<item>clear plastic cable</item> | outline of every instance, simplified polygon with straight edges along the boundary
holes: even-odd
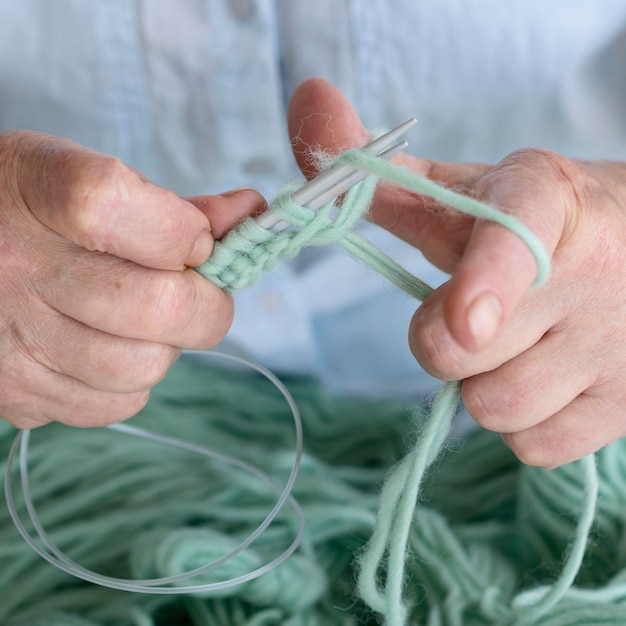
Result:
[[[25,540],[40,556],[53,565],[71,575],[102,586],[125,591],[153,594],[184,594],[222,590],[248,582],[277,567],[293,554],[301,542],[304,531],[304,513],[291,493],[299,470],[303,447],[302,423],[297,406],[289,391],[274,374],[262,366],[237,356],[213,350],[211,354],[249,367],[261,374],[275,386],[285,399],[291,411],[294,422],[296,443],[292,468],[286,484],[282,487],[264,472],[249,463],[206,447],[149,431],[126,424],[116,424],[106,427],[112,430],[182,449],[240,468],[275,489],[279,495],[275,505],[257,528],[233,550],[204,566],[173,576],[149,579],[124,579],[106,576],[82,567],[62,552],[54,543],[43,528],[32,499],[28,471],[28,453],[30,430],[23,430],[17,435],[10,449],[5,474],[5,495],[9,513],[17,529]],[[271,561],[245,574],[218,582],[182,586],[181,583],[223,564],[250,546],[269,527],[286,503],[290,505],[297,517],[298,522],[293,541],[281,554]],[[11,477],[16,457],[20,457],[18,466],[23,498],[27,515],[35,531],[36,537],[25,526],[16,508]]]

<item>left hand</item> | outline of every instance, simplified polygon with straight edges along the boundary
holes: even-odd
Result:
[[[212,251],[214,242],[240,219],[265,205],[260,195],[251,190],[185,199],[153,183],[122,162],[68,140],[31,131],[17,130],[0,133],[0,382],[0,417],[19,428],[33,428],[52,421],[87,427],[122,421],[137,413],[147,402],[151,388],[162,378],[184,348],[201,349],[216,345],[226,333],[233,315],[233,298],[190,268],[202,264]]]
[[[467,409],[481,426],[503,433],[504,439],[522,461],[535,466],[554,467],[589,454],[626,433],[626,230],[626,163],[572,160],[547,150],[523,149],[509,155],[497,165],[444,163],[401,155],[394,161],[421,175],[506,210],[523,222],[540,238],[552,259],[552,274],[545,286],[528,290],[536,275],[535,259],[522,241],[499,225],[455,213],[428,199],[389,185],[380,186],[371,209],[371,220],[422,250],[429,260],[451,275],[451,279],[432,294],[416,312],[409,333],[411,349],[426,371],[445,380],[463,379],[462,394]],[[332,153],[365,143],[369,138],[350,103],[339,91],[324,81],[312,80],[298,87],[290,106],[290,128],[297,159],[306,175],[313,175],[305,150],[313,143]]]

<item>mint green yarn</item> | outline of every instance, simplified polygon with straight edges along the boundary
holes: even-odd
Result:
[[[280,258],[292,258],[303,245],[323,245],[335,241],[417,299],[422,300],[431,292],[430,288],[352,232],[352,228],[368,208],[374,193],[376,178],[370,177],[347,193],[336,215],[332,217],[333,205],[329,204],[317,213],[296,205],[292,198],[292,189],[286,189],[269,208],[281,220],[293,225],[297,229],[270,234],[249,219],[219,243],[214,258],[198,270],[207,278],[228,289],[240,288],[254,282]],[[442,389],[414,448],[390,474],[382,491],[373,535],[361,558],[359,578],[359,594],[372,609],[383,615],[386,624],[400,626],[406,623],[412,613],[403,596],[406,587],[407,563],[411,533],[417,524],[414,515],[426,473],[442,449],[460,399],[460,383],[447,383]],[[508,598],[505,605],[494,601],[503,595],[495,588],[480,601],[492,605],[488,612],[499,623],[532,624],[551,611],[570,590],[580,569],[594,518],[598,488],[594,458],[590,457],[580,462],[584,474],[583,485],[584,498],[577,524],[567,536],[568,557],[560,574],[552,584],[519,593]],[[349,164],[422,195],[427,196],[470,215],[499,223],[522,239],[535,257],[537,270],[534,286],[546,282],[550,269],[550,259],[540,240],[519,220],[475,199],[462,195],[359,150],[351,150],[338,157],[335,162]],[[460,604],[453,622],[462,625]],[[431,614],[428,625],[438,623]]]
[[[527,246],[535,258],[537,271],[533,286],[542,285],[550,275],[550,258],[541,241],[527,226],[514,217],[474,198],[456,192],[438,184],[426,178],[415,175],[407,169],[399,167],[381,159],[377,159],[360,150],[351,150],[341,155],[335,160],[339,163],[346,163],[373,174],[381,178],[422,195],[430,197],[461,212],[482,219],[498,223],[519,237]]]
[[[293,380],[289,383],[303,417],[305,453],[293,494],[304,510],[307,526],[301,549],[277,569],[237,588],[189,597],[154,597],[102,589],[74,580],[40,560],[18,537],[5,510],[0,512],[0,621],[3,625],[160,626],[171,624],[202,626],[355,626],[376,624],[380,613],[388,625],[461,626],[582,626],[626,623],[626,441],[617,441],[592,457],[549,473],[520,465],[496,434],[477,430],[459,444],[446,440],[460,397],[460,382],[446,383],[431,407],[408,408],[399,400],[359,401],[331,397],[311,381]],[[85,431],[52,425],[37,431],[30,457],[33,496],[45,528],[64,552],[87,567],[117,576],[160,576],[188,570],[226,551],[265,516],[277,494],[245,474],[181,451],[99,430]],[[288,476],[293,457],[293,443],[285,401],[257,377],[180,362],[155,390],[149,404],[133,423],[245,458],[280,482]],[[303,246],[338,243],[421,301],[431,290],[351,231],[370,203],[377,179],[371,176],[347,194],[339,211],[330,204],[317,213],[293,204],[289,188],[270,206],[273,213],[296,228],[280,233],[268,231],[249,218],[217,244],[212,258],[197,271],[225,289],[240,289],[255,282],[281,258],[293,258]],[[537,258],[537,283],[546,279],[550,263],[534,235],[509,216],[357,151],[339,158],[478,217],[495,220],[520,235]],[[266,560],[292,538],[292,521],[285,511],[256,544],[219,569],[201,574],[213,581]],[[5,458],[14,431],[0,421],[0,450]],[[395,465],[404,452],[406,432],[417,431],[414,447]],[[352,583],[358,577],[359,594]]]
[[[550,259],[541,242],[531,230],[515,218],[473,198],[460,194],[360,150],[351,150],[336,158],[334,162],[349,164],[374,175],[357,184],[345,194],[340,210],[335,213],[334,203],[330,202],[317,212],[295,204],[292,195],[297,186],[286,186],[267,209],[281,220],[297,228],[280,232],[265,229],[249,217],[216,244],[211,258],[196,270],[217,285],[228,290],[237,290],[254,284],[281,259],[292,259],[304,246],[318,246],[337,243],[415,298],[422,300],[432,291],[427,285],[409,273],[387,256],[353,233],[352,229],[368,210],[379,177],[422,195],[428,196],[461,212],[501,224],[522,239],[535,257],[537,270],[534,286],[544,283],[550,273]]]
[[[132,547],[130,555],[131,570],[135,578],[142,579],[178,575],[198,568],[237,548],[246,537],[236,532],[225,533],[208,528],[185,527],[176,530],[164,529],[142,535]],[[324,594],[327,580],[325,573],[312,555],[293,554],[284,567],[272,569],[260,577],[238,586],[197,595],[212,598],[239,596],[252,606],[273,606],[282,610],[305,611]],[[236,554],[219,568],[205,572],[197,577],[198,583],[210,583],[241,576],[261,566],[271,558],[271,549],[264,555],[264,548],[273,545],[266,541],[259,550],[253,548]],[[282,528],[278,534],[286,534]]]
[[[214,250],[209,260],[197,269],[199,273],[219,286],[229,290],[241,289],[256,283],[264,273],[271,270],[280,259],[292,259],[306,246],[320,246],[337,243],[417,299],[423,300],[430,292],[430,288],[352,231],[369,206],[376,186],[376,178],[370,176],[346,194],[340,211],[334,216],[335,208],[333,201],[316,211],[297,205],[292,198],[294,187],[286,187],[272,203],[269,210],[282,221],[291,224],[296,229],[277,232],[263,228],[253,219],[247,218],[236,228],[228,232],[222,240],[215,243]]]
[[[376,526],[367,551],[362,559],[359,580],[360,593],[373,609],[383,614],[390,624],[404,624],[407,612],[402,605],[401,594],[404,582],[404,562],[406,555],[406,548],[414,511],[424,473],[440,452],[450,427],[459,400],[460,383],[448,383],[442,388],[426,426],[419,436],[420,446],[413,449],[392,472],[381,494]],[[381,593],[377,585],[379,565],[387,552],[386,593]]]
[[[352,569],[354,551],[365,542],[373,527],[377,498],[375,488],[394,458],[403,452],[403,437],[412,420],[403,403],[393,401],[361,402],[335,399],[309,381],[294,381],[290,384],[303,416],[307,448],[294,494],[306,512],[307,528],[303,545],[293,557],[268,574],[234,589],[190,598],[157,597],[113,591],[80,582],[41,561],[17,536],[4,509],[0,510],[0,623],[4,626],[41,620],[49,626],[71,623],[69,615],[97,625],[137,624],[137,615],[148,616],[150,624],[252,625],[258,623],[316,626],[357,625],[356,613],[335,610],[336,606],[353,606]],[[30,462],[33,496],[44,526],[58,545],[72,558],[95,570],[129,577],[180,571],[197,563],[210,554],[223,552],[262,520],[276,501],[276,492],[245,473],[179,450],[129,438],[105,429],[83,430],[51,425],[32,433]],[[132,420],[134,424],[210,446],[244,459],[267,472],[278,482],[285,481],[293,461],[293,436],[290,413],[281,396],[263,379],[233,371],[216,370],[181,360],[155,390],[146,410]],[[224,577],[227,568],[243,568],[281,550],[294,534],[288,511],[241,557],[204,576]],[[0,431],[0,451],[4,457],[14,429]]]
[[[431,407],[416,411],[396,400],[362,401],[333,397],[310,380],[287,381],[302,412],[306,452],[294,494],[306,513],[307,525],[302,548],[276,572],[231,590],[229,595],[149,596],[106,589],[78,581],[46,564],[19,538],[5,509],[0,509],[0,623],[4,626],[283,626],[373,626],[379,622],[355,593],[354,581],[361,564],[354,559],[374,534],[381,484],[406,449],[408,432],[418,444],[435,425],[425,417]],[[521,465],[497,434],[477,429],[461,441],[451,440],[437,452],[434,438],[426,461],[418,461],[410,451],[403,467],[434,460],[419,488],[419,503],[411,514],[403,598],[408,623],[435,626],[501,626],[520,623],[529,607],[513,607],[517,599],[552,586],[585,504],[585,475],[579,462],[549,472]],[[100,571],[125,575],[177,571],[195,563],[199,551],[224,549],[272,506],[277,495],[241,473],[196,456],[101,429],[87,430],[51,425],[34,432],[31,447],[31,478],[35,501],[46,529],[71,557]],[[211,446],[254,463],[279,481],[287,476],[293,456],[293,438],[287,406],[263,379],[236,371],[216,370],[182,359],[156,388],[147,407],[132,424]],[[626,623],[626,440],[620,439],[596,454],[601,500],[577,580],[550,609],[530,622],[539,626],[588,626]],[[292,538],[287,513],[272,532],[245,557],[253,560]],[[4,459],[15,431],[0,421],[0,455]],[[229,537],[217,546],[215,537]]]

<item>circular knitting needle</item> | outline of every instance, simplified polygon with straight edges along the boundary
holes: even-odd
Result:
[[[315,210],[337,197],[365,178],[367,174],[356,169],[352,165],[338,164],[324,171],[304,185],[293,194],[294,200],[299,204]],[[416,123],[416,119],[412,118],[403,123],[362,147],[361,149],[380,158],[389,159],[404,149],[409,144],[405,141],[392,145],[397,139]],[[271,212],[266,212],[256,218],[257,223],[264,228],[279,231],[286,229],[290,225],[278,219]]]

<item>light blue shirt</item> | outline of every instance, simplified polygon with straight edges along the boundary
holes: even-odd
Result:
[[[163,185],[183,194],[213,193],[240,187],[257,187],[268,197],[296,176],[285,127],[286,103],[294,87],[306,77],[322,76],[342,87],[370,128],[385,128],[414,116],[420,121],[410,138],[412,151],[432,159],[497,161],[512,150],[529,144],[552,148],[572,156],[624,158],[626,142],[625,92],[626,4],[621,0],[440,0],[433,2],[398,0],[192,0],[181,2],[153,0],[21,0],[3,2],[0,23],[0,129],[29,128],[71,138],[100,151],[118,156]],[[417,305],[373,272],[336,250],[314,251],[271,272],[259,286],[237,295],[237,314],[226,342],[278,370],[316,375],[335,390],[358,393],[395,393],[419,390],[434,386],[410,356],[406,338],[408,322]],[[364,234],[416,274],[435,285],[446,278],[426,264],[419,253],[368,224]]]

